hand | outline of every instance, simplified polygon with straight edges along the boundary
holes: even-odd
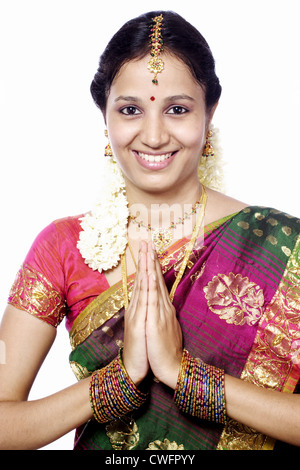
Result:
[[[124,335],[123,362],[128,374],[133,382],[137,385],[145,378],[149,371],[149,363],[147,354],[146,339],[146,326],[148,287],[147,264],[147,246],[146,242],[142,242],[140,248],[137,270],[131,299],[127,310],[124,316]]]
[[[168,291],[162,274],[160,265],[156,253],[152,248],[152,244],[148,242],[147,261],[148,285],[148,296],[146,326],[146,341],[148,358],[152,371],[158,380],[175,389],[180,367],[182,355],[182,333],[181,328],[176,316],[176,311],[170,300]]]

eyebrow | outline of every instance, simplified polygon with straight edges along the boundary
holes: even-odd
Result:
[[[168,102],[173,101],[184,100],[195,101],[195,99],[188,95],[184,94],[178,94],[180,95],[175,95],[168,97],[163,101]],[[121,95],[114,100],[115,102],[122,101],[135,102],[137,103],[142,101],[140,98],[132,96],[127,96]]]
[[[140,102],[141,100],[139,98],[131,96],[127,96],[121,95],[114,100],[116,102],[121,101],[136,102]]]
[[[167,98],[166,99],[165,101],[171,101],[184,100],[195,101],[195,99],[188,95],[184,94],[179,94],[181,95],[174,95]]]

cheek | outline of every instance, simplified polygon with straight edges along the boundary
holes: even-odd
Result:
[[[110,142],[114,155],[121,158],[122,156],[123,151],[126,147],[130,141],[130,137],[126,131],[125,129],[114,127],[114,130],[109,134],[110,136]]]
[[[175,122],[172,128],[173,135],[186,147],[196,147],[199,146],[200,148],[203,143],[204,145],[206,131],[205,122],[202,116],[193,116],[193,119],[187,119],[183,122]]]
[[[126,150],[126,147],[131,144],[131,143],[135,137],[136,133],[136,126],[132,125],[128,126],[121,122],[119,122],[116,120],[109,126],[108,124],[108,129],[112,148],[119,151]]]
[[[205,141],[205,131],[203,128],[196,127],[193,129],[189,128],[186,132],[182,132],[180,138],[180,140],[183,146],[187,149],[195,150],[199,150],[203,148]]]

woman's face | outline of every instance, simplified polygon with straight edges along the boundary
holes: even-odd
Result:
[[[124,65],[113,82],[107,102],[106,121],[111,146],[115,157],[118,161],[124,173],[126,184],[150,193],[162,193],[168,191],[177,191],[182,185],[187,188],[192,184],[199,184],[197,174],[198,161],[202,151],[211,116],[207,116],[205,105],[205,97],[202,88],[193,78],[187,66],[179,59],[170,55],[162,55],[165,67],[162,73],[158,74],[158,86],[152,83],[153,76],[147,68],[150,56],[136,61],[131,61]]]

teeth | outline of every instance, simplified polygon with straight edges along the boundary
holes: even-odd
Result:
[[[154,156],[155,155],[149,155],[144,153],[138,152],[139,157],[149,162],[154,162],[156,163],[161,162],[166,160],[172,156],[172,153],[170,153],[162,155],[158,155]]]

